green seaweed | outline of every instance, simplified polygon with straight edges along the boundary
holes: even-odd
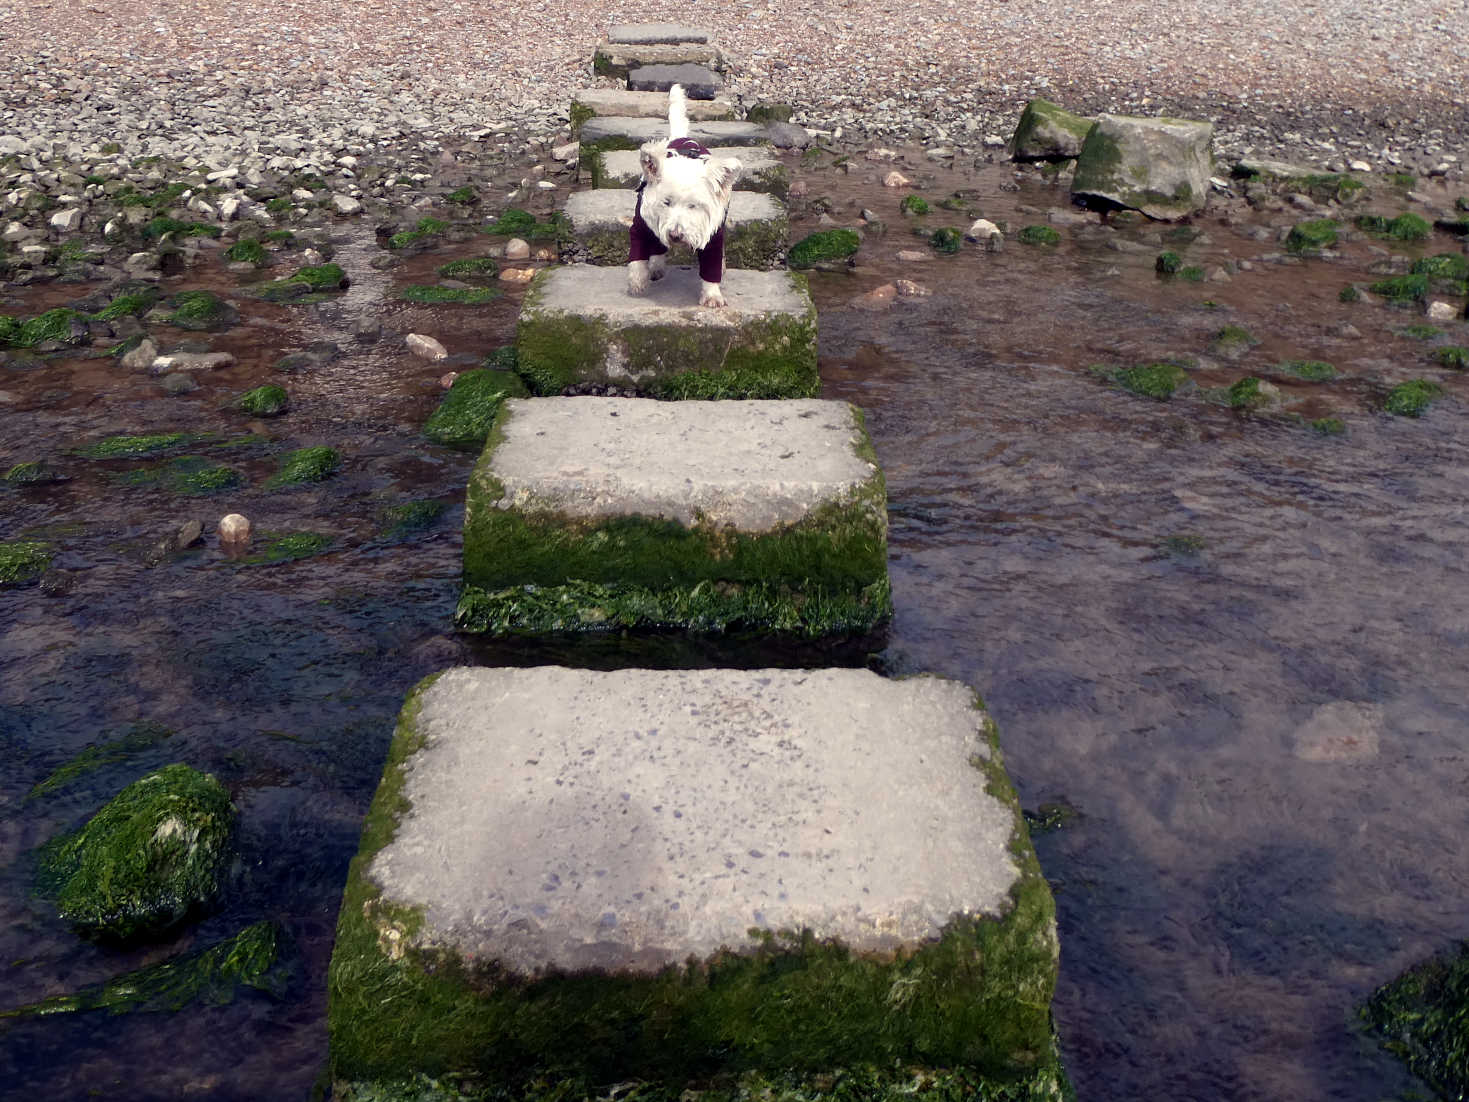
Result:
[[[1469,348],[1461,346],[1446,345],[1434,349],[1432,353],[1433,359],[1442,366],[1459,371],[1469,369]]]
[[[1303,360],[1283,361],[1275,366],[1277,370],[1308,382],[1325,382],[1333,380],[1339,376],[1335,366],[1325,361]]]
[[[1036,246],[1058,246],[1061,241],[1061,234],[1052,227],[1041,225],[1028,225],[1020,230],[1017,236],[1017,240],[1024,244]]]
[[[128,459],[152,456],[194,442],[199,438],[192,434],[175,432],[145,435],[121,435],[109,437],[79,449],[77,454],[88,459]]]
[[[482,227],[482,232],[492,235],[505,236],[517,236],[531,231],[537,224],[537,218],[529,212],[519,208],[509,208],[498,216],[496,220]]]
[[[1442,393],[1442,387],[1432,381],[1416,378],[1397,385],[1390,390],[1385,401],[1384,407],[1387,412],[1401,416],[1420,417]]]
[[[1345,303],[1352,303],[1360,301],[1362,297],[1360,290],[1354,285],[1347,285],[1340,290],[1338,294],[1338,301]]]
[[[121,475],[119,480],[126,485],[141,487],[159,487],[188,496],[202,496],[238,487],[243,481],[242,476],[232,468],[214,463],[204,457],[184,455],[170,460],[160,467],[134,470]]]
[[[498,288],[491,287],[471,288],[459,288],[419,285],[411,285],[401,290],[398,297],[404,301],[420,304],[454,304],[477,305],[487,303],[501,297],[502,293]]]
[[[251,389],[239,395],[231,404],[234,409],[252,416],[263,417],[277,416],[289,410],[289,397],[284,388],[273,384],[265,384]]]
[[[326,446],[315,446],[292,451],[282,458],[279,469],[266,483],[266,489],[280,489],[324,481],[336,472],[341,464],[340,454],[333,448]]]
[[[1412,340],[1427,341],[1433,340],[1442,335],[1442,330],[1432,325],[1419,323],[1406,326],[1397,331],[1399,335]]]
[[[434,442],[463,450],[477,451],[482,448],[502,401],[507,397],[524,397],[529,393],[520,378],[509,371],[477,368],[459,374],[437,408],[424,425],[424,434]]]
[[[497,261],[491,257],[472,257],[449,262],[439,267],[436,272],[444,278],[462,280],[487,279],[495,276],[499,270]]]
[[[175,237],[219,237],[223,231],[219,226],[198,222],[185,222],[165,216],[158,216],[143,225],[140,232],[145,241],[155,242],[168,235]]]
[[[50,546],[43,541],[20,540],[0,542],[0,587],[18,586],[36,579],[48,568],[52,560]]]
[[[37,884],[41,895],[55,899],[60,916],[87,935],[121,942],[162,933],[213,902],[220,889],[228,859],[235,812],[221,783],[183,764],[173,764],[134,782],[94,815],[81,830],[49,842],[40,855]]]
[[[449,223],[430,217],[421,218],[412,230],[401,231],[389,237],[388,244],[390,249],[399,250],[422,244],[444,233],[449,227]]]
[[[107,766],[121,762],[136,754],[155,747],[176,733],[173,729],[145,720],[134,723],[119,737],[87,748],[55,770],[31,788],[26,799],[31,800],[47,797],[82,776]]]
[[[36,460],[17,463],[0,476],[0,481],[12,486],[36,485],[54,482],[64,479],[50,464],[43,460]]]
[[[788,252],[788,262],[792,268],[799,269],[810,268],[820,264],[846,259],[858,251],[862,240],[855,230],[839,228],[814,232],[792,245]]]
[[[1292,228],[1286,238],[1286,248],[1293,253],[1304,253],[1331,248],[1337,244],[1340,223],[1332,219],[1316,219],[1299,223]]]
[[[334,543],[332,536],[311,532],[265,533],[259,549],[241,561],[247,565],[275,564],[303,559],[322,553]]]
[[[1231,408],[1248,412],[1258,409],[1268,404],[1271,400],[1268,394],[1262,390],[1262,380],[1252,376],[1247,376],[1238,380],[1227,389],[1228,402]]]
[[[1165,251],[1157,256],[1155,263],[1155,271],[1160,276],[1172,275],[1178,273],[1182,266],[1182,258],[1178,253],[1171,251]]]
[[[1394,304],[1403,305],[1426,300],[1429,292],[1429,279],[1426,275],[1416,274],[1407,274],[1386,278],[1369,284],[1368,289],[1372,293],[1381,295]]]
[[[32,348],[41,344],[56,342],[67,345],[78,345],[87,341],[87,332],[84,324],[88,316],[68,308],[55,308],[29,319],[10,329],[9,345],[20,348]]]
[[[1149,364],[1118,369],[1109,373],[1113,382],[1130,392],[1157,400],[1168,400],[1180,386],[1188,380],[1187,371],[1175,363],[1157,362]]]
[[[126,316],[135,316],[147,313],[159,301],[159,292],[155,287],[119,294],[105,307],[89,316],[92,320],[103,321],[110,321]]]
[[[252,238],[242,238],[227,248],[224,252],[225,259],[234,262],[247,262],[257,267],[264,266],[268,261],[268,254],[263,245],[259,240]]]
[[[1455,948],[1413,967],[1393,981],[1378,988],[1358,1011],[1362,1021],[1381,1038],[1382,1045],[1403,1060],[1414,1075],[1431,1086],[1442,1099],[1469,1097],[1469,942],[1460,942]]]
[[[963,233],[954,227],[936,229],[930,237],[929,244],[936,252],[946,255],[952,255],[958,253],[963,243]]]
[[[378,511],[377,520],[379,531],[383,538],[390,541],[402,540],[423,533],[436,525],[448,508],[447,503],[430,499],[424,499],[383,507]]]
[[[460,205],[472,205],[479,202],[480,198],[476,190],[470,185],[465,185],[445,195],[445,199],[449,202]]]
[[[1415,213],[1405,212],[1391,219],[1381,215],[1364,214],[1355,219],[1355,225],[1365,232],[1406,242],[1414,242],[1426,240],[1431,232],[1431,226],[1428,221]]]
[[[167,323],[177,327],[195,331],[229,329],[238,319],[238,313],[214,293],[206,290],[191,290],[176,293],[168,301],[172,311],[166,319]]]
[[[1241,356],[1260,343],[1258,339],[1247,328],[1230,324],[1222,327],[1214,333],[1211,339],[1210,352],[1233,359]]]
[[[1328,436],[1344,435],[1346,431],[1345,423],[1338,418],[1326,417],[1313,420],[1309,423],[1309,427],[1319,435]]]
[[[925,199],[916,194],[909,194],[904,196],[899,205],[900,212],[907,215],[925,215],[930,213],[930,205]]]
[[[325,263],[321,265],[303,267],[290,276],[272,281],[256,288],[255,292],[260,298],[273,302],[293,301],[300,303],[321,300],[313,296],[346,288],[350,281],[341,267],[334,263]]]

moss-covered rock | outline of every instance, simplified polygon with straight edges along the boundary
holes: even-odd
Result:
[[[128,786],[76,833],[47,844],[40,863],[40,883],[43,893],[55,899],[61,917],[87,935],[121,942],[161,934],[217,899],[232,855],[231,842],[235,813],[227,792],[215,778],[175,763]]]
[[[1061,234],[1052,227],[1043,225],[1027,225],[1021,229],[1017,235],[1017,240],[1024,244],[1036,246],[1058,246],[1061,241]]]
[[[498,263],[493,257],[472,257],[449,262],[436,269],[437,273],[444,278],[467,281],[494,279],[498,272]]]
[[[1338,240],[1339,223],[1331,219],[1315,219],[1296,224],[1289,232],[1286,239],[1286,246],[1289,251],[1300,254],[1320,251],[1335,246]]]
[[[179,432],[138,435],[120,435],[108,437],[78,449],[79,456],[91,459],[128,459],[154,456],[191,443],[198,439],[195,435]]]
[[[1309,427],[1319,435],[1328,436],[1335,436],[1344,435],[1346,431],[1345,423],[1337,418],[1328,417],[1316,419],[1310,422]]]
[[[1137,209],[1154,219],[1176,219],[1193,213],[1206,205],[1212,165],[1212,127],[1211,123],[1166,118],[1148,119],[1102,114],[1088,132],[1078,158],[1072,184],[1072,194],[1089,201]]]
[[[1078,158],[1085,140],[1096,120],[1068,112],[1054,103],[1041,99],[1035,99],[1028,102],[1019,119],[1011,143],[1012,157],[1019,162],[1041,160],[1056,161]]]
[[[219,237],[222,232],[221,227],[205,223],[183,221],[160,215],[144,224],[140,233],[146,242],[158,242],[166,236],[177,238],[198,237]]]
[[[171,311],[165,319],[170,325],[193,331],[221,331],[229,328],[239,321],[238,311],[212,292],[205,290],[191,290],[176,293],[167,300]]]
[[[819,264],[846,259],[857,252],[861,244],[861,238],[855,230],[839,228],[814,232],[792,245],[788,253],[788,262],[792,268],[801,269],[814,267]]]
[[[1446,345],[1433,349],[1432,358],[1442,366],[1458,371],[1469,370],[1469,348],[1461,346]]]
[[[1281,400],[1279,389],[1273,384],[1252,376],[1246,376],[1230,386],[1227,391],[1227,399],[1231,408],[1245,412],[1257,412],[1279,404]]]
[[[424,247],[444,234],[449,228],[449,224],[443,220],[430,217],[426,217],[419,220],[412,229],[400,231],[389,236],[387,242],[389,249],[400,251],[415,251]]]
[[[272,281],[256,288],[255,293],[267,301],[278,302],[299,301],[323,294],[344,289],[351,283],[342,268],[333,262],[299,268],[292,276]]]
[[[252,416],[263,417],[277,416],[289,410],[289,397],[284,388],[273,384],[268,384],[253,388],[239,395],[232,404],[234,409]]]
[[[1425,274],[1406,274],[1384,278],[1368,285],[1368,291],[1382,296],[1394,305],[1404,306],[1427,300],[1430,288],[1430,280]]]
[[[202,496],[238,487],[244,481],[239,472],[227,466],[219,464],[205,457],[188,455],[177,457],[160,466],[132,470],[120,475],[118,480],[125,485],[140,487],[157,487],[188,496]]]
[[[952,255],[958,253],[963,243],[963,234],[960,230],[950,227],[945,227],[934,231],[930,236],[929,241],[930,246],[937,252],[944,255]]]
[[[1429,380],[1416,379],[1403,382],[1392,388],[1387,395],[1384,405],[1385,411],[1397,415],[1419,418],[1443,392],[1441,386]]]
[[[1187,371],[1176,363],[1158,362],[1119,369],[1111,373],[1112,380],[1119,386],[1133,393],[1158,400],[1169,400],[1178,388],[1188,381]]]
[[[524,397],[529,394],[519,376],[508,371],[480,368],[459,373],[449,391],[424,426],[424,434],[433,442],[468,451],[478,451],[483,447],[491,426],[503,400],[508,397]]]
[[[384,507],[378,511],[377,521],[380,533],[384,539],[391,541],[403,540],[423,533],[433,528],[448,509],[448,505],[442,501],[424,499]]]
[[[1469,942],[1462,942],[1456,948],[1411,968],[1406,973],[1375,991],[1358,1012],[1365,1023],[1379,1036],[1383,1045],[1405,1062],[1410,1070],[1444,1099],[1469,1097]]]
[[[1222,327],[1214,333],[1209,348],[1211,354],[1231,360],[1237,360],[1243,357],[1260,342],[1247,328],[1231,324]]]
[[[38,578],[50,565],[52,558],[50,546],[43,541],[20,540],[0,542],[0,587],[23,585]]]
[[[335,473],[341,465],[341,455],[333,448],[326,446],[316,446],[292,451],[283,457],[278,471],[266,484],[269,489],[285,488],[323,481]]]
[[[18,348],[33,348],[51,346],[76,346],[86,343],[90,336],[86,326],[87,316],[75,310],[63,307],[53,309],[26,320],[6,327],[9,336],[5,343]]]
[[[1338,372],[1334,365],[1324,361],[1302,360],[1291,360],[1275,365],[1278,371],[1308,382],[1327,382],[1338,378]]]
[[[34,460],[15,464],[0,476],[0,481],[10,486],[41,485],[65,480],[65,476],[45,460]]]
[[[232,262],[250,263],[256,267],[263,267],[269,262],[269,255],[261,242],[254,238],[242,238],[227,248],[224,252],[225,258]]]
[[[1412,212],[1405,212],[1391,219],[1381,215],[1363,214],[1355,220],[1357,228],[1373,234],[1407,242],[1423,241],[1427,239],[1432,228],[1427,220]]]
[[[314,556],[323,553],[333,545],[334,539],[329,535],[311,532],[268,532],[261,535],[256,544],[257,550],[240,560],[243,565],[264,565],[290,562]]]
[[[1183,266],[1182,259],[1178,253],[1171,251],[1166,251],[1158,255],[1155,261],[1155,271],[1160,276],[1168,276],[1177,274]]]
[[[901,200],[899,206],[900,212],[906,215],[922,216],[930,213],[930,206],[926,199],[916,194],[907,194]]]
[[[421,285],[410,285],[398,292],[401,300],[412,303],[428,305],[481,305],[498,299],[503,293],[496,287],[452,287]]]

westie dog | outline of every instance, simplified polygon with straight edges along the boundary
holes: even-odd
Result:
[[[628,288],[633,295],[645,293],[650,281],[663,277],[670,245],[682,243],[696,250],[701,282],[700,306],[719,307],[726,305],[720,286],[724,269],[725,222],[732,189],[743,165],[735,158],[713,158],[708,149],[688,137],[689,128],[684,89],[675,84],[669,92],[669,140],[646,143],[639,152],[642,174],[630,236]]]

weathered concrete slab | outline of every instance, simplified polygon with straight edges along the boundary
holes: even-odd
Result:
[[[888,618],[885,490],[860,413],[845,403],[814,400],[679,402],[581,397],[508,401],[502,408],[467,490],[463,543],[466,592],[457,617],[465,629],[514,634],[678,627],[707,632],[760,629],[806,636],[865,634]]]
[[[743,169],[735,185],[736,190],[763,192],[784,200],[789,193],[790,175],[787,167],[772,150],[757,146],[745,147],[716,147],[709,150],[715,157],[735,157],[741,161]],[[609,150],[587,160],[592,186],[596,188],[635,188],[642,177],[637,150]]]
[[[724,89],[724,82],[721,76],[706,66],[689,63],[676,65],[660,64],[642,66],[630,70],[627,78],[629,90],[645,92],[667,92],[675,85],[681,85],[690,100],[711,100]]]
[[[582,123],[580,131],[581,154],[584,161],[594,153],[609,150],[636,150],[646,142],[667,139],[668,128],[666,117],[599,116],[587,119]],[[774,145],[768,129],[762,124],[741,121],[709,120],[696,122],[691,120],[689,136],[706,147],[725,146],[741,147]]]
[[[714,37],[709,29],[665,22],[644,22],[632,24],[619,24],[609,28],[607,39],[609,43],[620,45],[677,44],[682,43],[710,43]]]
[[[564,209],[573,229],[567,255],[596,264],[626,264],[629,250],[629,233],[636,201],[635,190],[598,189],[571,193]],[[736,191],[732,196],[728,212],[725,250],[726,268],[765,270],[782,266],[789,226],[785,204],[766,193]],[[686,246],[674,246],[669,255],[673,264],[694,264],[696,255]]]
[[[690,42],[641,44],[604,41],[596,47],[593,55],[592,68],[597,75],[625,81],[631,70],[650,64],[700,64],[722,73],[728,70],[727,59],[718,45],[713,42]]]
[[[696,270],[674,266],[641,297],[628,293],[624,268],[574,264],[538,272],[525,297],[516,332],[519,370],[536,393],[546,395],[606,386],[664,398],[777,398],[813,396],[819,387],[816,352],[816,314],[804,277],[791,272],[726,269],[722,288],[727,305],[721,308],[698,307],[700,285]]]
[[[544,668],[454,668],[423,682],[407,700],[342,903],[330,980],[331,1074],[339,1081],[406,1078],[417,1070],[464,1074],[511,1089],[532,1078],[590,1078],[588,1086],[641,1079],[672,1087],[726,1071],[829,1073],[848,1065],[900,1066],[910,1088],[915,1064],[969,1069],[975,1097],[990,1097],[990,1079],[1033,1082],[1028,1098],[1064,1097],[1048,1014],[1059,959],[1053,904],[1001,760],[994,726],[966,685],[933,677],[891,681],[864,670],[592,671]]]
[[[570,117],[574,133],[579,137],[581,125],[588,119],[596,117],[626,117],[668,119],[668,97],[666,92],[646,92],[621,89],[586,89],[575,94],[571,100]],[[686,101],[687,115],[694,121],[732,120],[735,113],[734,104],[730,99],[717,97],[710,100]]]

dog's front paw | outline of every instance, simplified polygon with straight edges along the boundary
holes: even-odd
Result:
[[[655,281],[662,279],[666,273],[667,263],[667,253],[663,254],[655,254],[648,263],[648,276],[650,280]]]
[[[633,261],[628,264],[627,275],[627,284],[628,292],[633,295],[642,295],[647,291],[650,278],[648,261]]]
[[[699,301],[699,306],[710,307],[723,307],[727,304],[719,284],[705,281],[701,281],[701,293]]]

